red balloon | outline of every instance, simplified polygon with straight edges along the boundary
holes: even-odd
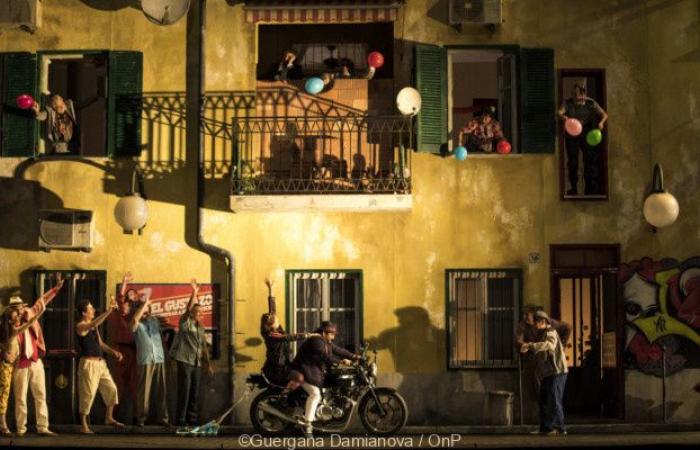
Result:
[[[369,66],[374,68],[376,69],[382,67],[384,63],[384,58],[383,56],[380,52],[374,51],[368,55],[368,60]]]
[[[498,142],[497,147],[496,149],[499,154],[507,154],[511,153],[512,148],[510,143],[507,140],[503,139]]]
[[[27,94],[20,94],[16,99],[17,106],[22,109],[29,109],[33,107],[35,102],[34,98],[31,95]]]

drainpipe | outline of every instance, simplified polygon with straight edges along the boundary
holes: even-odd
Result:
[[[204,188],[204,129],[203,124],[205,101],[205,43],[206,21],[206,0],[197,0],[192,3],[188,16],[187,37],[187,53],[186,62],[187,66],[186,83],[187,123],[187,165],[193,165],[196,169],[196,181],[194,188],[196,195],[196,214],[190,219],[194,219],[195,239],[194,246],[213,257],[225,261],[227,269],[228,326],[228,351],[230,400],[232,405],[235,401],[235,352],[234,348],[235,330],[234,291],[235,269],[235,261],[233,255],[226,249],[207,243],[202,235],[203,206],[205,197]],[[187,177],[191,177],[190,170]],[[188,187],[192,185],[190,180]]]

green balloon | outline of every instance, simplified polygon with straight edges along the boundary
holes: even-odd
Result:
[[[587,143],[591,146],[596,146],[601,143],[602,139],[602,134],[601,130],[597,129],[592,129],[594,130],[591,130],[587,133],[586,138]]]

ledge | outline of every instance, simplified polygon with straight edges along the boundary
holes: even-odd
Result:
[[[281,212],[304,211],[325,211],[364,212],[410,211],[412,207],[412,194],[349,194],[335,195],[331,194],[317,195],[230,195],[230,207],[233,212]]]

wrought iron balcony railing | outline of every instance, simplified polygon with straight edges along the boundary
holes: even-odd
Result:
[[[410,151],[413,147],[413,119],[394,116],[372,116],[360,114],[340,116],[239,117],[233,119],[231,128],[234,145],[234,166],[232,170],[232,187],[234,195],[297,194],[317,194],[410,193],[411,187],[410,168]]]

